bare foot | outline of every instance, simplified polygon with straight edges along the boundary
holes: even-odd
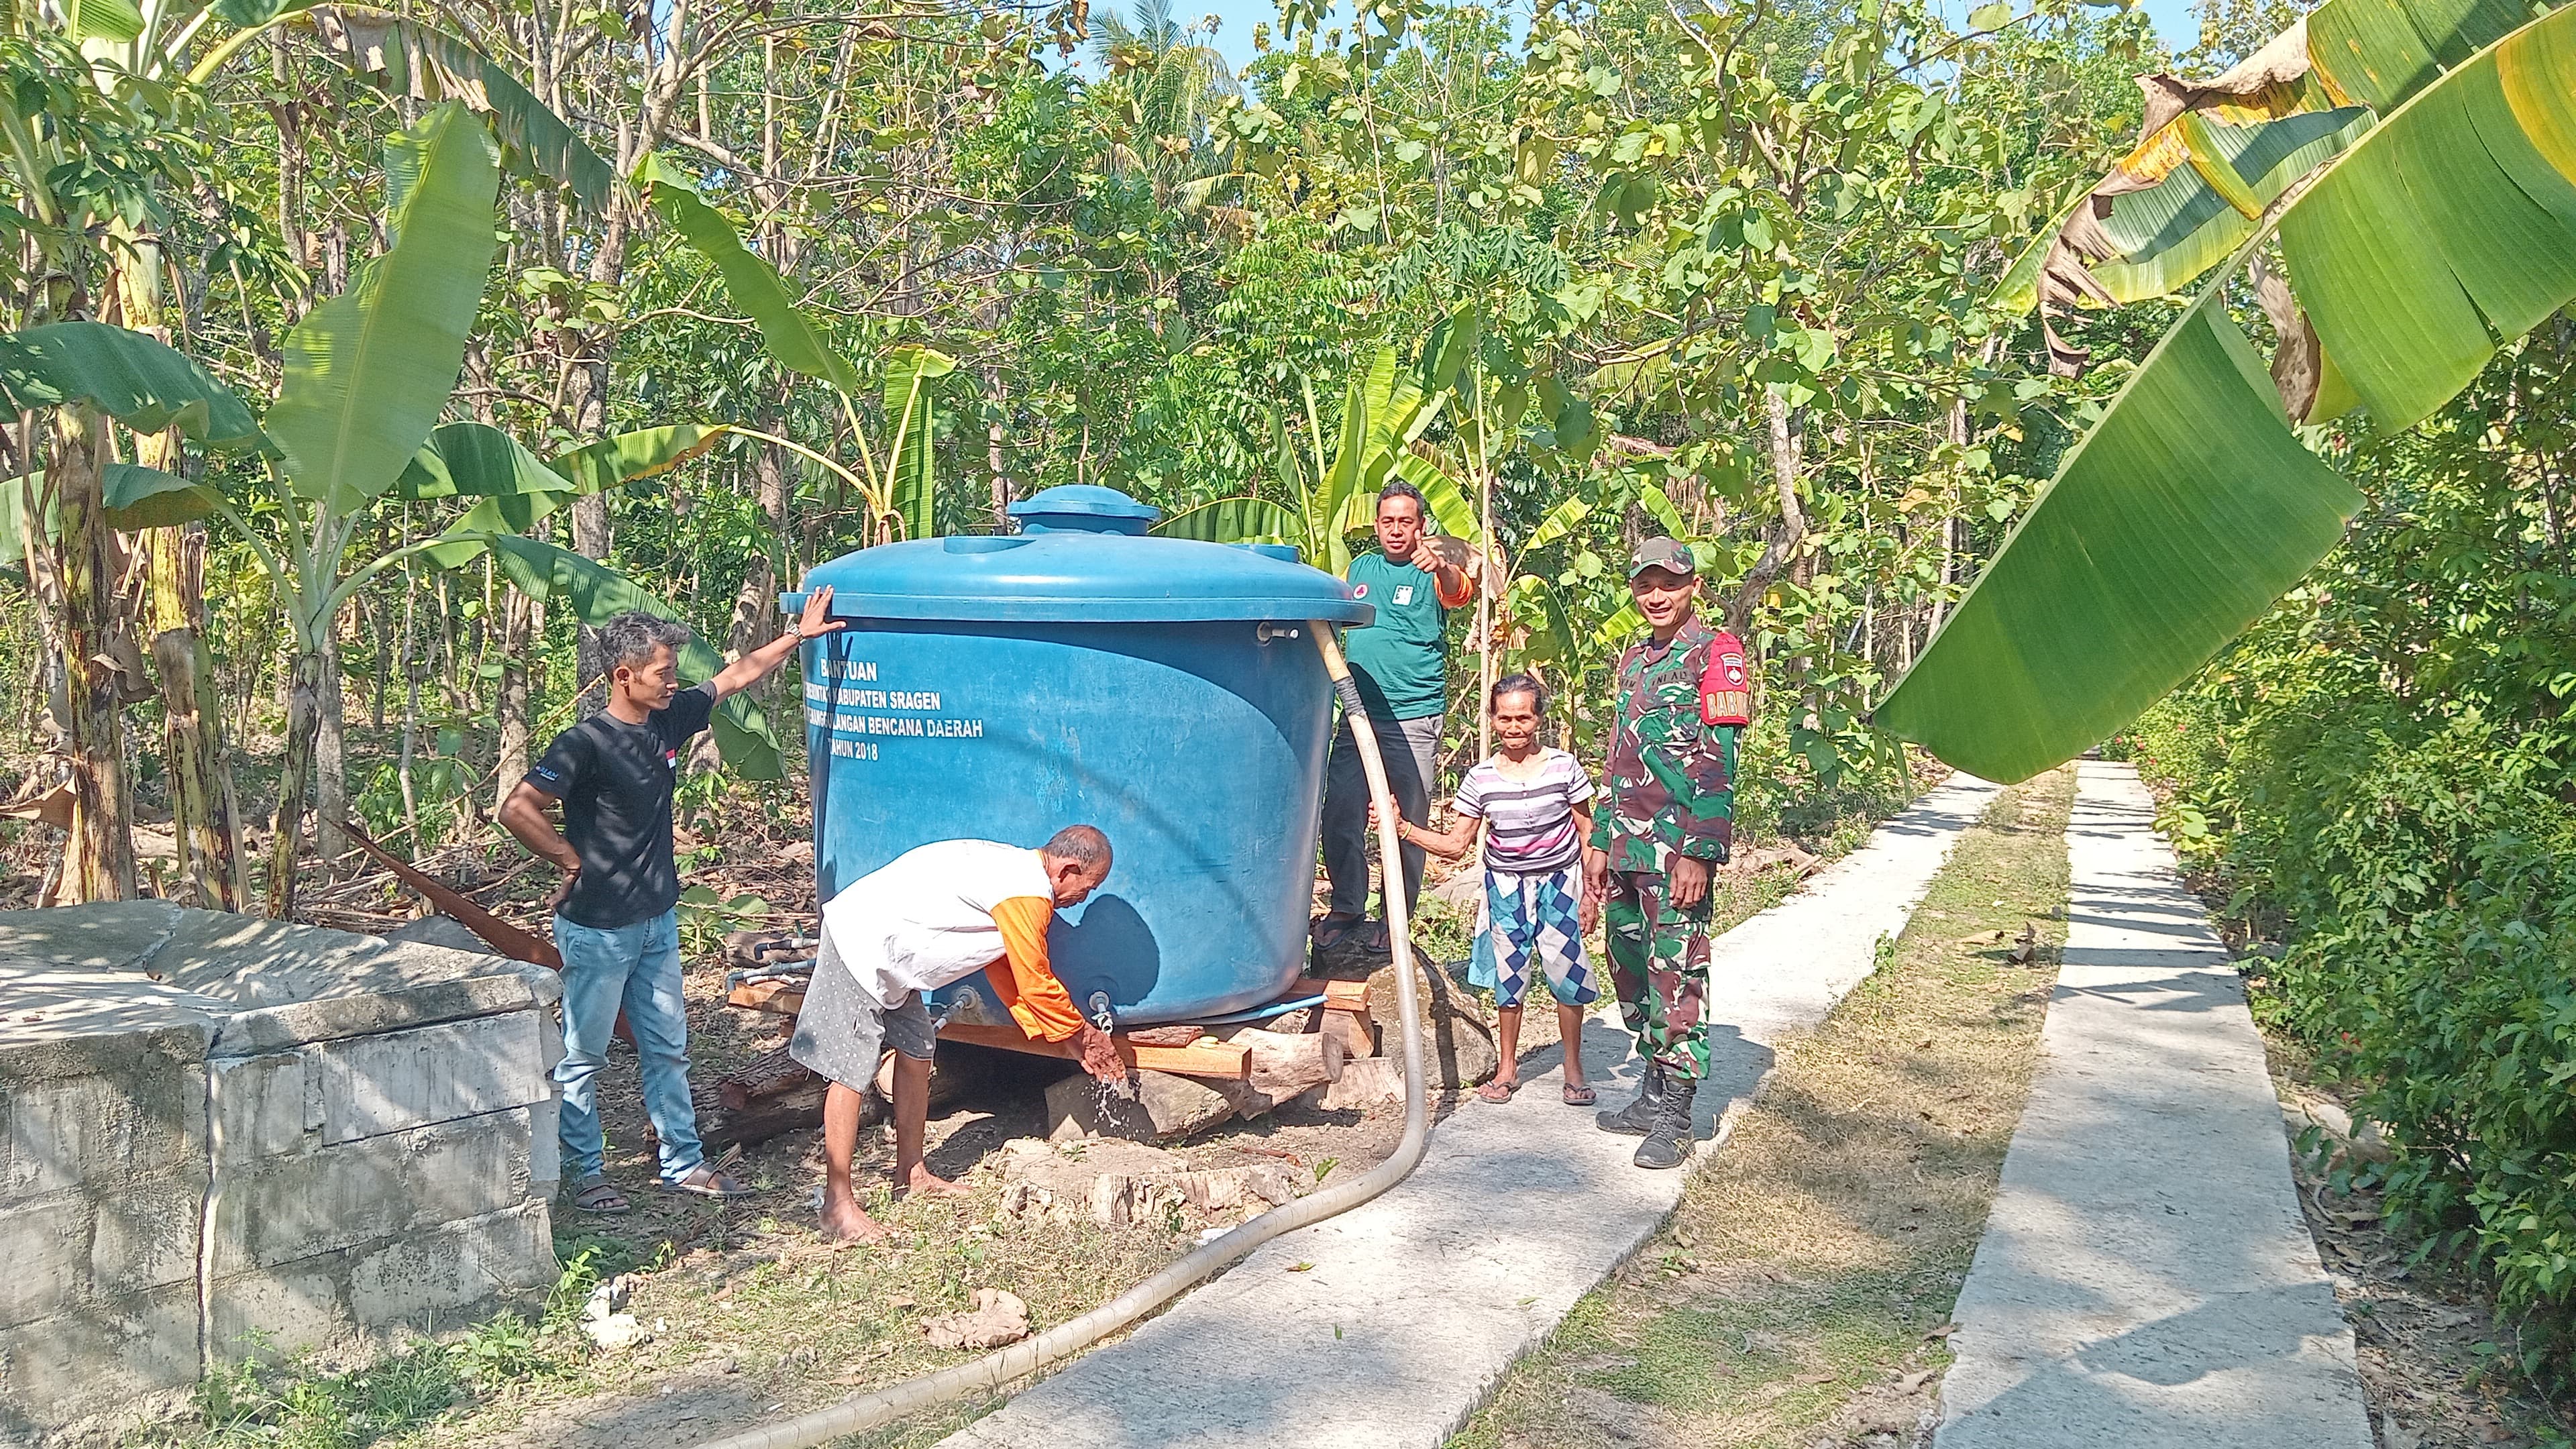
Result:
[[[821,1230],[828,1240],[840,1244],[883,1242],[890,1236],[890,1230],[870,1217],[853,1202],[841,1203],[827,1201],[821,1212]]]
[[[931,1197],[964,1197],[970,1195],[970,1191],[954,1182],[936,1176],[924,1165],[916,1165],[905,1180],[897,1186],[897,1194],[916,1193]]]

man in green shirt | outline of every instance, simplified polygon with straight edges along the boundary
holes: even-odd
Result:
[[[1378,740],[1400,815],[1412,824],[1426,824],[1446,705],[1445,612],[1473,601],[1475,583],[1466,568],[1473,556],[1463,540],[1425,536],[1425,499],[1412,484],[1395,480],[1380,491],[1375,522],[1380,551],[1355,557],[1346,574],[1356,596],[1377,609],[1373,623],[1347,632],[1344,650]],[[1317,945],[1328,949],[1365,929],[1359,944],[1381,952],[1389,946],[1383,924],[1363,928],[1369,885],[1367,858],[1369,792],[1350,724],[1343,720],[1331,751],[1322,816],[1323,855],[1331,889],[1329,912],[1315,928]],[[1408,844],[1399,851],[1408,908],[1419,895],[1424,852]]]

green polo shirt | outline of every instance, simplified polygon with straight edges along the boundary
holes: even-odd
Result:
[[[1353,559],[1346,576],[1360,599],[1376,608],[1374,623],[1347,632],[1344,649],[1357,687],[1372,719],[1391,723],[1445,713],[1446,611],[1439,602],[1434,574],[1422,567],[1395,563],[1373,551]]]

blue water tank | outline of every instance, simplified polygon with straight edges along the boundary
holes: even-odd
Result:
[[[1374,612],[1336,578],[1296,562],[1294,551],[1144,536],[1159,511],[1103,486],[1053,487],[1011,507],[1021,533],[912,541],[860,550],[814,568],[804,585],[834,588],[833,614],[849,627],[806,646],[804,697],[813,786],[819,900],[921,843],[970,836],[1036,846],[1064,824],[1093,823],[1109,835],[1116,859],[1106,886],[1084,905],[1060,914],[1049,943],[1056,970],[1078,1004],[1105,990],[1123,1025],[1206,1019],[1254,1008],[1283,994],[1303,968],[1332,698],[1309,623],[1367,624]]]

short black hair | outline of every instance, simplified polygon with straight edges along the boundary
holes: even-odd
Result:
[[[675,655],[693,638],[690,629],[676,621],[641,611],[628,611],[612,617],[598,628],[598,639],[604,665],[610,672],[619,667],[640,668],[650,663],[657,648],[670,648]]]
[[[1525,694],[1532,698],[1534,712],[1544,717],[1548,702],[1548,692],[1543,682],[1533,675],[1525,672],[1515,672],[1496,681],[1489,694],[1489,707],[1498,707],[1500,699],[1508,695]]]
[[[1087,872],[1096,872],[1105,876],[1112,862],[1113,854],[1110,843],[1104,832],[1088,824],[1068,825],[1055,833],[1042,848],[1042,854],[1078,863]]]
[[[1400,497],[1409,498],[1416,503],[1417,519],[1429,519],[1428,503],[1421,491],[1407,480],[1395,479],[1382,487],[1378,495],[1378,503],[1381,510],[1386,501]]]

